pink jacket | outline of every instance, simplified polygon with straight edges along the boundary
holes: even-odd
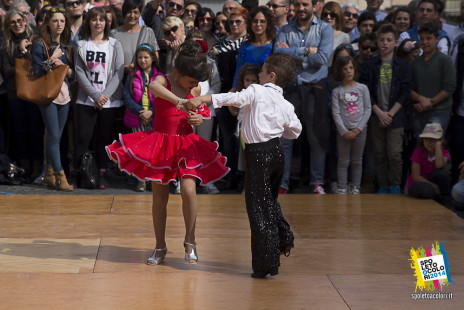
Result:
[[[124,103],[126,107],[124,118],[124,126],[131,127],[140,128],[140,118],[138,114],[138,111],[142,110],[141,100],[144,92],[144,86],[143,79],[141,74],[141,70],[137,70],[133,78],[133,82],[131,83],[131,75],[127,78],[125,87],[124,96]],[[154,68],[153,73],[148,84],[154,81],[157,75],[162,74]],[[151,105],[154,105],[155,95],[150,91],[148,91],[149,99]],[[132,89],[130,89],[131,85],[132,83]],[[154,122],[154,116],[153,119]]]

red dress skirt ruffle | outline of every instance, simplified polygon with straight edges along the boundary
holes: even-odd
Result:
[[[117,163],[120,169],[125,172],[136,177],[140,180],[148,180],[166,184],[173,180],[175,183],[177,178],[194,177],[199,179],[203,185],[219,180],[228,173],[230,169],[225,166],[227,159],[217,151],[218,145],[216,142],[210,142],[198,136],[194,133],[185,136],[160,133],[155,130],[151,130],[122,135],[119,136],[119,142],[116,141],[112,144],[106,147],[107,152],[110,158]]]
[[[119,136],[119,141],[105,147],[110,159],[117,163],[121,170],[142,180],[148,180],[166,184],[179,178],[194,177],[201,181],[201,186],[220,179],[228,173],[230,169],[225,166],[227,160],[217,149],[219,145],[215,142],[210,142],[196,135],[187,121],[187,114],[168,101],[157,97],[154,102],[155,110],[154,130],[137,132]],[[195,111],[204,118],[210,118],[210,110],[204,104]],[[171,86],[166,76],[167,88],[171,91]],[[187,99],[193,97],[189,95]]]

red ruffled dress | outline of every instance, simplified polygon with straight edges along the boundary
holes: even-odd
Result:
[[[141,180],[148,180],[166,184],[172,181],[176,182],[177,178],[195,177],[201,181],[201,186],[209,183],[220,179],[228,173],[230,169],[225,166],[227,160],[218,150],[218,142],[210,142],[198,136],[194,133],[191,125],[186,122],[187,114],[181,110],[177,109],[173,103],[158,97],[155,101],[155,118],[153,130],[137,132],[119,136],[119,140],[106,147],[110,159],[117,163],[121,170],[136,177]],[[210,118],[210,110],[203,104],[196,112],[205,118]],[[167,79],[167,88],[171,90],[171,83]],[[190,93],[187,99],[192,98]]]

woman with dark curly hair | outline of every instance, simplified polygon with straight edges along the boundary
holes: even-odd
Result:
[[[213,11],[209,8],[202,8],[197,14],[195,21],[195,27],[202,31],[204,39],[210,49],[213,47],[217,40],[215,32],[216,29],[214,23],[215,19],[215,15]]]
[[[254,64],[263,65],[267,56],[273,52],[275,42],[276,34],[274,17],[268,7],[264,6],[259,6],[251,11],[247,26],[248,34],[249,36],[247,41],[243,43],[238,52],[236,71],[234,77],[234,81],[232,87],[235,88],[237,84],[237,77],[241,67],[246,64]]]
[[[392,21],[391,21],[397,28],[400,34],[405,31],[411,28],[414,24],[414,18],[413,14],[411,14],[410,10],[407,8],[401,7],[403,8],[399,8],[393,12]]]

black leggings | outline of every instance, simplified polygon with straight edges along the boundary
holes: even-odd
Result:
[[[74,157],[74,168],[77,169],[79,168],[82,155],[92,149],[95,153],[97,164],[100,169],[105,169],[109,160],[104,146],[111,144],[115,138],[113,135],[115,119],[119,108],[103,108],[102,110],[94,109],[94,107],[80,104],[77,104],[76,143]],[[93,136],[95,140],[93,144],[95,147],[89,147]]]

